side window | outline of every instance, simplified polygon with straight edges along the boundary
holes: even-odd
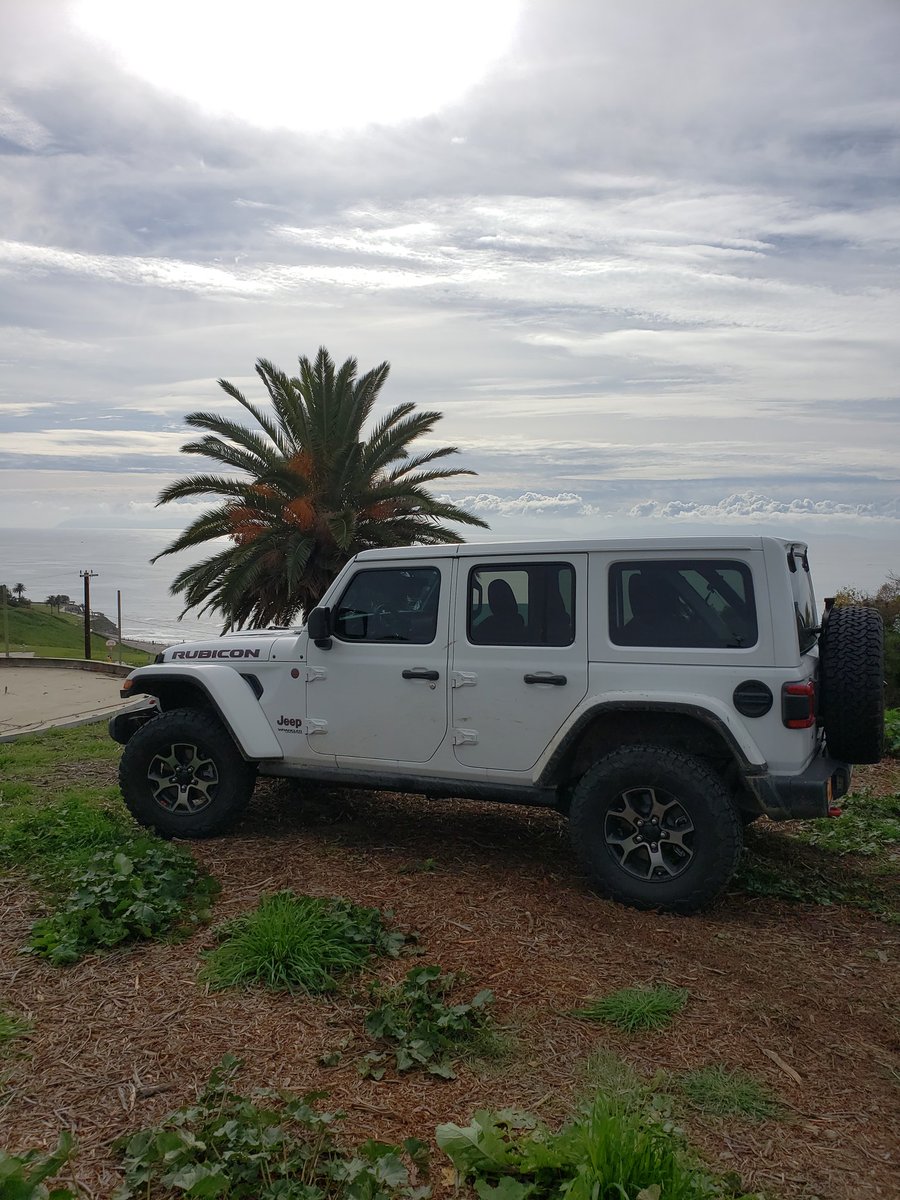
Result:
[[[427,644],[433,641],[436,633],[440,584],[440,572],[433,567],[404,569],[394,568],[363,570],[354,575],[334,610],[333,631],[337,638],[350,642],[399,642]]]
[[[746,564],[734,561],[662,560],[614,563],[610,568],[609,581],[610,638],[614,644],[628,646],[735,648],[753,646],[758,639],[757,621],[751,573]]]
[[[469,574],[467,629],[469,642],[482,645],[505,645],[562,646],[571,644],[575,635],[575,570],[569,563],[529,563],[525,564],[486,564],[473,567]]]

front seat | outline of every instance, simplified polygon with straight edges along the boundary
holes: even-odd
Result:
[[[490,612],[486,618],[472,630],[473,641],[484,644],[509,644],[522,642],[526,623],[518,610],[518,606],[512,588],[506,580],[496,578],[488,586],[488,605]]]

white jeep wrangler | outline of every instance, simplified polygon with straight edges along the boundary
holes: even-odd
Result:
[[[762,813],[774,819],[823,818],[849,787],[852,763],[878,761],[884,733],[881,617],[873,609],[829,606],[817,619],[805,544],[771,537],[735,537],[458,545],[366,551],[348,563],[302,628],[236,632],[211,641],[170,648],[124,681],[123,696],[148,695],[146,704],[113,717],[109,732],[125,746],[119,774],[124,799],[135,818],[166,836],[206,836],[223,831],[245,810],[258,774],[366,788],[549,806],[568,814],[575,849],[597,890],[633,906],[685,912],[695,910],[723,890],[742,851],[742,826]]]

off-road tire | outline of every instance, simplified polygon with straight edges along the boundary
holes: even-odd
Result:
[[[743,845],[743,826],[734,798],[723,779],[703,759],[658,745],[628,745],[603,757],[582,777],[575,789],[569,816],[573,845],[588,873],[592,886],[600,893],[632,907],[682,913],[693,913],[712,902],[724,889],[735,870]],[[690,857],[674,877],[656,877],[640,879],[634,875],[634,862],[639,864],[645,848],[648,868],[652,862],[649,846],[629,851],[631,868],[624,866],[620,851],[608,839],[611,829],[625,829],[634,822],[617,814],[622,805],[641,805],[646,794],[675,814],[678,809],[692,828],[685,836],[672,826],[674,836],[690,839]],[[674,853],[670,843],[666,853]]]
[[[819,718],[824,728],[828,752],[831,757],[854,764],[875,763],[882,759],[884,744],[884,688],[883,621],[876,609],[860,606],[839,606],[831,610],[819,639]]]
[[[256,766],[244,760],[227,730],[211,711],[194,708],[170,710],[152,719],[136,731],[125,747],[119,766],[119,783],[126,806],[140,824],[154,829],[164,837],[204,838],[222,833],[235,823],[250,801],[255,783]],[[187,766],[201,764],[197,785],[187,785],[182,790],[187,808],[172,807],[180,800],[178,783],[166,787],[160,765],[174,759],[184,759]]]

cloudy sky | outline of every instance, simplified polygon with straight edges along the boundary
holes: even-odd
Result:
[[[258,396],[252,365],[262,355],[288,369],[324,342],[335,357],[393,364],[384,404],[411,399],[446,413],[438,432],[478,474],[452,491],[505,537],[669,533],[737,526],[802,535],[876,584],[900,564],[900,70],[900,3],[886,0],[402,0],[306,2],[0,0],[0,537],[3,527],[183,525],[196,509],[153,511],[158,488],[197,462],[179,459],[186,411],[230,406],[214,383],[222,375]]]

